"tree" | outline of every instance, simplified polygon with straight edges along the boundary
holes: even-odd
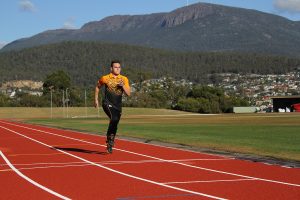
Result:
[[[6,107],[10,105],[10,101],[9,97],[5,95],[0,93],[0,107]]]
[[[199,109],[201,105],[199,101],[197,99],[193,98],[182,98],[180,99],[179,99],[178,103],[175,108],[176,109],[185,111],[194,112],[199,112]]]
[[[61,91],[65,90],[71,86],[71,81],[70,76],[63,71],[61,70],[59,70],[47,76],[44,82],[43,86],[43,90],[44,94],[45,94],[49,93],[51,89],[54,91]]]
[[[44,96],[36,96],[24,93],[19,93],[17,97],[18,97],[20,105],[20,106],[29,107],[44,107],[48,106],[47,103],[48,103]]]
[[[43,85],[43,95],[46,99],[50,99],[51,91],[52,93],[52,101],[54,105],[58,106],[62,106],[63,102],[62,101],[63,92],[70,88],[71,86],[71,80],[68,74],[61,70],[54,72],[46,77],[46,78]],[[70,93],[68,93],[68,97],[70,97]]]

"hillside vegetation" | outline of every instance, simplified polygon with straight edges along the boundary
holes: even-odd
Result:
[[[105,73],[109,73],[109,67],[111,59],[118,59],[122,61],[123,73],[128,76],[132,82],[137,82],[149,78],[158,78],[164,76],[169,76],[178,80],[185,79],[199,83],[209,83],[208,74],[229,72],[236,73],[280,74],[288,72],[300,66],[300,59],[284,57],[285,56],[272,56],[257,54],[210,52],[212,53],[194,52],[178,52],[121,44],[117,44],[98,42],[63,42],[60,43],[30,48],[19,51],[4,52],[0,54],[0,83],[10,80],[22,80],[27,79],[40,81],[45,79],[46,75],[58,70],[63,70],[69,74],[74,84],[82,87],[93,86],[99,77]]]

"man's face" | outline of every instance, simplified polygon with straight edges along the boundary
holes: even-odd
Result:
[[[111,72],[115,75],[119,75],[121,71],[121,68],[120,63],[113,63],[113,66],[111,68]]]

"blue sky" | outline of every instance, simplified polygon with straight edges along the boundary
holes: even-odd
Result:
[[[46,30],[64,28],[79,28],[87,22],[100,20],[108,16],[120,14],[120,15],[127,14],[131,15],[140,14],[147,14],[161,12],[169,12],[175,9],[191,4],[199,2],[205,2],[244,8],[254,9],[283,16],[295,21],[300,21],[300,0],[0,0],[0,49],[5,44],[24,37],[29,37]]]

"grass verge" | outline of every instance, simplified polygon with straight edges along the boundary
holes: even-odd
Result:
[[[300,161],[300,114],[296,113],[282,114],[284,113],[260,114],[250,114],[204,115],[188,115],[178,112],[170,114],[168,111],[163,112],[154,109],[150,110],[129,110],[120,121],[118,135],[172,143],[181,144],[194,147],[207,148],[217,150],[251,154],[262,156],[267,156],[282,159]],[[105,135],[108,122],[107,117],[101,115],[101,118],[47,119],[30,119],[25,121],[29,123],[34,123],[84,131]],[[162,113],[161,115],[156,113]]]

